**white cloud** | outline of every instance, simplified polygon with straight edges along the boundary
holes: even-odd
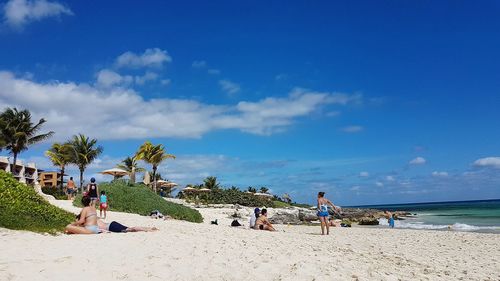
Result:
[[[447,174],[449,173],[445,172],[434,171],[433,173],[432,171],[432,176],[437,177],[446,177],[449,175]]]
[[[216,69],[209,69],[207,70],[208,74],[217,75],[218,75],[222,72],[220,70]]]
[[[171,80],[169,79],[162,79],[161,82],[162,85],[165,86],[169,85],[171,82]]]
[[[353,191],[358,191],[360,188],[360,186],[352,186],[350,190]]]
[[[237,93],[241,90],[240,85],[238,85],[238,84],[226,79],[222,79],[224,80],[219,80],[219,84],[224,92],[231,96]]]
[[[110,87],[120,85],[127,85],[133,82],[134,78],[131,76],[123,76],[116,72],[108,69],[102,69],[104,70],[100,70],[97,74],[97,83],[99,86],[106,87]]]
[[[9,0],[4,7],[4,18],[6,23],[11,26],[17,28],[21,28],[28,23],[41,20],[45,18],[56,17],[62,15],[73,15],[72,10],[57,2],[51,2],[44,0]]]
[[[115,85],[122,80],[111,74],[110,77],[102,76],[100,82],[110,86],[106,88],[83,83],[53,81],[41,84],[25,78],[16,78],[12,72],[0,71],[0,104],[4,107],[28,108],[36,119],[42,117],[48,120],[44,129],[55,131],[58,140],[67,138],[74,134],[81,133],[101,139],[133,139],[155,137],[199,138],[210,131],[232,129],[259,135],[268,135],[286,130],[297,118],[305,117],[327,105],[341,102],[335,98],[339,94],[315,92],[303,89],[294,89],[287,97],[279,98],[272,97],[252,102],[242,101],[234,105],[217,105],[201,103],[194,100],[165,98],[145,100],[135,90]]]
[[[378,187],[382,187],[385,185],[381,182],[375,182],[375,185]]]
[[[479,167],[487,167],[500,168],[500,157],[486,157],[476,160],[473,164],[474,166]]]
[[[422,165],[426,163],[426,159],[425,159],[422,157],[417,157],[415,158],[410,161],[409,162],[410,165]]]
[[[369,175],[369,173],[365,171],[361,172],[360,172],[359,176],[362,177],[368,177]]]
[[[391,182],[395,181],[395,177],[393,176],[386,176],[386,181],[390,181]]]
[[[355,133],[360,132],[364,129],[363,128],[362,126],[348,126],[341,129],[344,132],[351,133]]]
[[[159,75],[153,72],[149,72],[149,71],[142,76],[135,76],[135,83],[139,85],[142,85],[149,81],[153,81],[157,79],[159,76]]]
[[[115,63],[117,68],[131,68],[154,67],[161,68],[164,64],[172,61],[172,58],[168,55],[167,51],[156,48],[151,49],[146,49],[143,54],[136,54],[129,51],[124,53],[117,58]]]
[[[198,69],[207,67],[207,62],[203,60],[199,61],[193,61],[192,66],[194,68]]]

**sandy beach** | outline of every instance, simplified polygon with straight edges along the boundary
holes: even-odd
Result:
[[[137,215],[114,212],[109,212],[107,221],[115,220],[127,225],[156,226],[161,230],[151,233],[139,233],[86,235],[42,235],[28,232],[0,229],[0,239],[2,250],[0,256],[0,280],[500,280],[500,235],[475,233],[369,228],[333,228],[330,236],[319,236],[319,227],[278,225],[279,232],[273,233],[226,226],[229,219],[223,219],[220,225],[210,225],[210,221],[232,210],[199,208],[206,220],[201,224],[172,220],[157,220]],[[71,206],[69,201],[52,201],[56,205],[75,212],[79,210]]]

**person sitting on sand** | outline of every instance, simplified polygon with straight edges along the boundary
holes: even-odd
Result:
[[[338,210],[339,208],[335,206],[332,202],[324,197],[325,193],[326,192],[320,192],[318,193],[317,206],[318,211],[317,214],[321,223],[321,231],[323,236],[324,234],[324,229],[326,225],[326,227],[327,233],[325,234],[329,235],[329,228],[328,217],[329,219],[328,205],[329,205],[335,209],[333,210]]]
[[[79,216],[77,220],[66,227],[65,232],[69,234],[95,234],[99,233],[99,229],[97,223],[97,212],[93,204],[91,204],[91,199],[87,196],[83,196],[81,202],[84,207],[81,211]]]
[[[251,215],[249,224],[250,226],[250,228],[255,228],[255,224],[257,219],[260,215],[260,210],[259,208],[255,208],[254,211],[255,212]]]
[[[101,232],[113,232],[117,233],[130,232],[148,232],[160,230],[158,228],[154,227],[128,227],[119,223],[115,221],[111,221],[110,223],[106,223],[101,220],[96,221]]]
[[[276,231],[272,225],[269,221],[267,217],[267,209],[262,209],[261,214],[256,220],[255,226],[254,228],[259,230],[263,230]]]
[[[384,214],[388,222],[389,227],[394,228],[395,224],[394,219],[394,215],[390,212],[387,210],[384,213]]]

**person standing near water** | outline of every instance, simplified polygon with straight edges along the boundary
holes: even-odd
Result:
[[[325,225],[326,227],[327,235],[329,235],[329,225],[328,220],[329,216],[328,207],[329,204],[332,208],[337,209],[337,207],[329,200],[324,197],[325,193],[326,192],[319,192],[318,194],[317,203],[317,207],[318,211],[317,214],[320,220],[321,224],[321,229],[322,235],[324,235]]]

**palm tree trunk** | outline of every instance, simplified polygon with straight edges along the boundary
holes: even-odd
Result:
[[[80,169],[80,191],[83,192],[83,176],[84,170],[82,169]]]
[[[11,168],[11,172],[14,176],[15,175],[16,169],[17,157],[17,153],[14,152],[13,155],[13,168]]]
[[[157,167],[153,165],[153,186],[155,194],[157,192],[156,185],[156,173]]]
[[[61,182],[60,186],[61,190],[63,189],[64,185],[64,180],[65,166],[62,166],[61,169]]]

